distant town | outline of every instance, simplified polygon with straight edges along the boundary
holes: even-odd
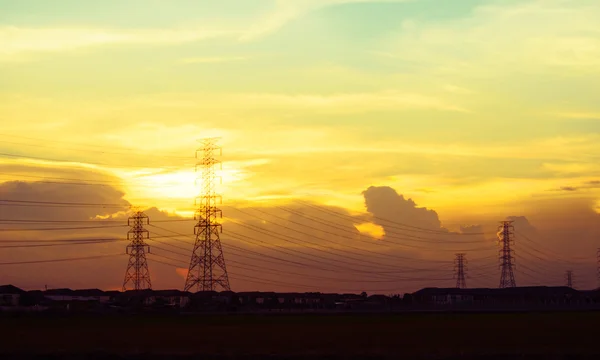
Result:
[[[176,290],[154,290],[104,291],[97,289],[76,290],[68,289],[55,289],[26,291],[11,285],[0,286],[0,312],[68,312],[79,313],[92,312],[107,313],[156,311],[173,312],[221,312],[226,313],[251,312],[382,312],[464,310],[521,310],[526,311],[537,310],[600,309],[600,289],[585,291],[576,290],[568,287],[523,287],[488,289],[425,288],[415,292],[402,295],[391,295],[304,293],[246,292],[187,292]]]

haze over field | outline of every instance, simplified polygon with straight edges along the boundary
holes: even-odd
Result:
[[[23,247],[24,240],[125,238],[128,207],[141,205],[159,228],[149,227],[155,260],[149,259],[155,288],[182,288],[193,239],[193,221],[178,221],[193,215],[195,195],[194,153],[198,138],[220,136],[223,149],[223,244],[233,290],[329,291],[398,293],[426,286],[453,286],[453,253],[465,252],[470,260],[469,286],[498,286],[496,230],[499,221],[512,218],[516,230],[517,284],[563,285],[565,269],[573,269],[577,288],[596,287],[596,250],[600,245],[600,29],[600,3],[595,0],[352,0],[90,1],[0,0],[0,201],[0,213],[0,264],[123,253],[126,241],[76,246]],[[126,256],[84,261],[0,266],[0,282],[27,287],[121,288]],[[56,202],[86,203],[75,208]]]

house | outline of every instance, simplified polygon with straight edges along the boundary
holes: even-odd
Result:
[[[44,292],[44,296],[48,299],[54,301],[62,302],[85,301],[90,301],[102,303],[107,303],[111,301],[111,296],[102,291],[98,289],[75,290],[67,289],[52,289]]]
[[[21,297],[27,292],[12,285],[4,285],[0,287],[0,306],[19,306]]]
[[[223,291],[213,296],[212,298],[215,303],[224,304],[233,304],[236,300],[236,296],[237,296],[234,292],[230,291]]]
[[[425,288],[414,293],[413,296],[415,302],[422,304],[445,305],[449,305],[473,303],[474,299],[473,289],[445,288]]]
[[[189,304],[190,300],[190,295],[189,293],[177,290],[156,290],[154,291],[148,291],[146,296],[144,300],[144,305],[162,305],[172,307],[177,307],[181,308],[185,307]]]
[[[239,292],[241,293],[237,293],[238,297],[239,303],[243,305],[249,305],[264,304],[269,295],[265,293],[259,292]]]
[[[563,306],[575,304],[583,302],[583,298],[579,292],[569,287],[557,287],[535,286],[531,287],[499,288],[491,289],[484,288],[480,289],[438,288],[424,288],[412,294],[415,303],[423,305],[461,305],[484,306]]]

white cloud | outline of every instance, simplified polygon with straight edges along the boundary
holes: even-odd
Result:
[[[551,115],[562,118],[573,119],[600,119],[600,112],[590,112],[568,111],[566,112],[561,112],[551,113]]]
[[[435,64],[440,72],[488,76],[495,76],[501,71],[508,70],[512,72],[525,69],[529,72],[538,72],[547,67],[570,67],[578,70],[587,69],[600,70],[600,30],[597,25],[597,20],[600,16],[600,3],[584,5],[576,1],[550,0],[531,0],[522,2],[517,5],[498,2],[494,5],[486,5],[475,8],[469,16],[442,22],[412,22],[412,26],[404,28],[385,42],[388,42],[377,54],[410,61],[418,61]]]
[[[276,0],[275,9],[267,14],[253,26],[243,33],[239,39],[242,41],[252,41],[275,32],[290,22],[308,13],[325,7],[349,3],[366,3],[405,2],[414,0]]]
[[[181,62],[186,64],[203,63],[220,63],[229,62],[242,61],[247,59],[248,58],[243,56],[239,56],[237,57],[201,57],[187,58],[181,59]]]
[[[253,94],[243,95],[241,99],[245,101],[249,104],[254,104],[271,107],[294,107],[340,113],[349,113],[387,110],[396,109],[432,109],[446,111],[468,112],[469,111],[455,104],[450,103],[440,99],[420,94],[406,93],[394,91],[383,91],[385,92],[367,93],[347,93],[327,95],[307,94],[292,95],[274,94]]]
[[[45,52],[69,50],[85,47],[116,44],[173,44],[191,42],[221,37],[238,35],[240,31],[209,29],[149,29],[127,30],[103,29],[73,28],[24,28],[9,26],[0,28],[0,56],[9,56],[27,52]]]
[[[144,104],[151,107],[168,107],[191,108],[210,110],[238,110],[242,111],[253,110],[288,110],[317,111],[329,113],[355,113],[375,111],[424,109],[458,112],[470,112],[459,105],[443,99],[417,93],[407,93],[390,90],[378,92],[362,93],[312,94],[248,93],[213,94],[205,93],[184,93],[158,94],[153,96],[130,100],[139,105]]]

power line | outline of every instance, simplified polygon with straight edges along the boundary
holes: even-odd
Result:
[[[96,241],[74,242],[62,243],[40,244],[17,245],[1,245],[0,248],[24,248],[47,247],[64,246],[81,245],[102,244],[119,241],[121,240],[112,240],[110,241]]]
[[[127,219],[119,220],[108,220],[104,219],[90,220],[44,220],[22,219],[0,219],[0,223],[4,224],[8,223],[27,224],[35,224],[62,223],[93,223],[97,224],[110,223],[120,223],[125,224]],[[184,222],[195,221],[192,219],[174,219],[170,220],[153,220],[153,223],[165,223],[180,222]]]
[[[316,246],[322,247],[331,248],[324,245],[318,244],[318,245],[310,242],[286,235],[281,234],[276,232],[263,230],[263,229],[254,225],[248,224],[244,224],[240,222],[231,219],[229,220],[238,225],[256,232],[269,236],[291,243],[298,245],[298,241],[307,244],[312,244]],[[402,244],[401,246],[408,248],[419,249],[423,249],[430,250],[430,247],[423,247],[412,245],[408,245]],[[488,250],[487,246],[486,248],[482,248],[468,249],[472,251],[484,250]],[[357,260],[355,258],[336,254],[332,254],[335,255],[345,257],[353,260]],[[288,228],[291,230],[296,232],[303,233],[303,232],[294,229]],[[336,251],[344,252],[348,252],[348,250],[343,250],[336,249]],[[445,250],[440,251],[455,251],[453,250],[443,249]],[[332,253],[329,251],[323,250],[323,252]],[[319,238],[313,235],[312,235],[312,237]],[[322,237],[318,239],[324,240]]]
[[[72,164],[91,165],[112,168],[142,169],[155,168],[180,168],[177,166],[142,166],[122,165],[118,165],[98,162],[94,162],[75,160],[70,160],[51,158],[31,156],[19,154],[4,153],[0,153],[0,156],[8,157],[13,158],[34,160],[51,162],[66,163]]]
[[[118,180],[92,180],[57,177],[40,176],[17,173],[0,173],[0,177],[9,178],[3,181],[20,181],[13,178],[20,178],[43,179],[41,180],[36,180],[35,183],[45,183],[61,185],[70,185],[93,186],[101,186],[124,187],[133,186],[141,188],[153,189],[162,186],[179,186],[179,183],[171,182],[165,182],[161,184],[149,183],[136,179],[134,185],[130,184],[126,184],[124,179]],[[57,180],[59,181],[52,181]]]
[[[540,253],[540,254],[552,257],[555,259],[566,261],[568,262],[570,260],[566,260],[563,256],[563,255],[556,252],[547,247],[540,243],[536,242],[521,232],[515,230],[515,233],[519,235],[519,237],[524,239],[530,242],[536,246],[531,249],[533,250]],[[588,257],[573,257],[572,260],[589,260],[593,259],[593,255]],[[537,248],[539,247],[544,248],[549,253],[547,254],[543,252],[542,252]]]
[[[43,263],[66,262],[71,261],[88,260],[99,259],[104,258],[122,256],[126,254],[122,253],[119,253],[121,254],[101,255],[84,257],[68,258],[58,259],[42,260],[26,261],[10,262],[6,262],[0,263],[0,266],[9,265],[17,265],[32,264]]]
[[[103,242],[122,241],[126,241],[126,239],[116,238],[73,238],[69,239],[47,239],[43,240],[35,239],[20,239],[16,240],[8,239],[0,239],[0,243],[44,243],[67,242]],[[155,238],[171,237],[169,236],[159,236]]]
[[[265,280],[264,278],[260,278],[244,274],[245,275],[229,272],[233,277],[235,279],[240,279],[251,282],[257,283],[261,283],[269,285],[285,286],[292,287],[296,287],[312,289],[319,289],[313,285],[295,283],[291,282],[282,282],[274,280]],[[356,292],[366,291],[373,292],[393,292],[398,290],[398,288],[392,289],[337,289],[341,291]],[[161,255],[153,254],[153,256],[157,256],[165,258],[173,261],[180,262],[179,260],[167,257]],[[179,268],[179,266],[177,265],[165,262],[162,262],[163,264]],[[157,261],[156,259],[152,259],[152,261]],[[447,278],[442,280],[448,280]],[[439,281],[438,279],[433,281]]]
[[[0,202],[15,203],[31,204],[42,205],[62,205],[74,207],[77,206],[90,206],[113,207],[131,207],[131,205],[124,204],[110,203],[98,203],[76,202],[67,202],[45,201],[22,200],[8,199],[0,199]]]
[[[66,231],[77,230],[100,229],[111,228],[124,227],[128,225],[107,225],[105,226],[101,226],[79,227],[68,227],[46,228],[30,228],[10,229],[4,228],[0,229],[0,232],[15,232],[38,231]]]
[[[399,230],[410,231],[404,228],[419,230],[422,232],[434,233],[444,235],[472,236],[479,235],[486,235],[483,232],[479,233],[457,233],[446,231],[436,230],[430,229],[414,226],[383,218],[370,214],[370,217],[403,227]],[[305,201],[298,200],[298,202],[315,209],[335,215],[356,220],[354,217],[340,213],[336,211],[331,210],[319,207]],[[388,226],[393,228],[395,226]]]
[[[362,258],[362,254],[346,250],[315,243],[300,239],[276,232],[263,230],[256,226],[250,224],[246,225],[238,222],[234,222],[238,225],[260,233],[278,238],[284,241],[299,245],[298,242],[302,244],[308,244],[309,248],[315,249],[315,247],[327,249],[328,250],[320,250],[325,253],[365,263],[381,266],[393,268],[393,266],[387,264],[383,264],[379,262],[370,261]],[[287,227],[286,226],[274,223],[267,220],[262,220],[274,224],[307,236],[311,236],[310,234]],[[314,238],[327,242],[333,242],[323,238],[313,235]],[[344,253],[358,255],[359,257],[344,255]],[[335,252],[343,253],[341,254],[336,254]],[[341,245],[334,242],[333,243],[337,245]],[[364,251],[362,248],[358,250]],[[363,265],[366,266],[371,267],[373,266]],[[291,240],[286,240],[285,238],[289,239]]]
[[[255,254],[261,257],[265,257],[276,260],[299,267],[310,267],[326,271],[339,272],[339,269],[354,273],[371,274],[372,276],[385,277],[389,278],[389,274],[395,274],[404,272],[427,271],[440,271],[437,269],[424,269],[406,268],[402,270],[373,272],[374,271],[363,271],[359,269],[343,267],[344,266],[335,265],[330,262],[319,261],[305,256],[297,255],[292,252],[269,247],[261,244],[262,241],[248,236],[238,235],[229,230],[228,235],[234,237],[232,238],[245,242],[249,239],[256,240],[260,243],[253,243],[255,245],[267,248],[271,250],[285,254],[294,256],[331,267],[335,269],[319,267],[313,264],[308,264],[287,259],[284,259],[270,255],[243,248],[237,247],[229,243],[224,246],[234,249],[246,254],[250,253]],[[150,225],[151,227],[155,227],[178,235],[191,238],[191,236],[183,234],[164,228],[158,227],[154,225]],[[188,242],[177,240],[187,244],[190,244]],[[311,255],[303,252],[299,252],[302,254]]]
[[[385,239],[392,239],[409,240],[413,239],[426,240],[433,240],[431,241],[420,241],[425,242],[440,244],[451,243],[463,244],[476,243],[481,243],[481,241],[453,241],[427,238],[420,237],[403,233],[397,233],[386,230],[385,233]],[[354,234],[350,231],[346,229],[336,226],[332,225],[331,222],[326,222],[290,209],[282,206],[276,207],[285,211],[305,218],[324,225],[340,230]],[[256,209],[256,211],[275,217],[282,219],[281,217]],[[285,219],[286,221],[297,224],[303,226],[307,226],[299,223],[288,219]],[[389,236],[392,235],[399,234],[404,237],[399,237]],[[413,231],[404,229],[403,231]]]
[[[252,271],[257,271],[256,269],[268,270],[273,274],[278,275],[283,273],[293,275],[305,277],[313,279],[319,279],[346,282],[379,282],[383,283],[403,281],[432,281],[440,279],[424,278],[407,278],[397,277],[393,279],[385,280],[378,280],[350,279],[326,277],[315,275],[302,274],[293,272],[251,264],[246,263],[229,259],[228,263],[240,264],[236,267]],[[154,248],[182,256],[187,256],[184,254],[176,251],[154,246]],[[163,242],[162,244],[185,250],[187,249]],[[162,242],[151,239],[148,240],[160,243]],[[240,267],[242,266],[246,266],[246,268]]]
[[[421,243],[432,243],[437,245],[446,244],[457,244],[482,243],[482,241],[456,241],[426,238],[401,233],[402,237],[394,236],[390,236],[398,233],[386,231],[385,236],[385,241],[403,246],[409,246],[403,243],[394,242],[389,239],[393,239],[407,241],[411,241]],[[283,207],[277,207],[282,209],[285,211],[301,216],[318,223],[355,235],[353,232],[338,226],[333,225],[329,222],[320,221],[314,218],[291,210],[287,210]],[[272,214],[256,209],[254,210],[283,220],[292,223],[305,227],[308,227],[331,235],[343,237],[349,239],[348,237],[337,234],[303,224]],[[386,242],[379,242],[376,244],[384,243]],[[242,211],[237,209],[235,210]]]
[[[139,153],[134,153],[131,149],[127,149],[128,152],[118,152],[102,150],[95,150],[76,148],[67,148],[54,146],[44,145],[40,144],[50,142],[47,140],[36,139],[41,143],[37,144],[33,144],[14,142],[12,141],[0,140],[0,143],[4,143],[8,144],[34,147],[43,148],[50,148],[54,149],[93,153],[118,155],[133,156],[142,156],[146,158],[147,154]],[[177,159],[184,159],[189,160],[189,157],[178,156],[158,155],[152,155],[156,158]],[[103,145],[102,148],[106,148]],[[28,139],[34,139],[30,138],[25,138]],[[57,142],[55,141],[49,141],[52,142]],[[113,147],[111,143],[111,148]]]

